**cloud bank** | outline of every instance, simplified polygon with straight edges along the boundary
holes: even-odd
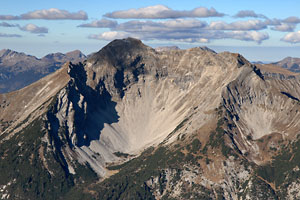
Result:
[[[114,28],[110,31],[99,34],[94,34],[89,36],[90,39],[106,40],[110,40],[122,38],[127,37],[135,37],[144,40],[166,40],[184,42],[190,42],[188,43],[197,42],[206,43],[211,40],[222,39],[235,39],[245,41],[253,41],[259,43],[269,38],[269,34],[255,31],[248,31],[248,27],[243,25],[239,30],[237,25],[234,26],[229,24],[225,24],[225,26],[229,26],[228,30],[235,30],[233,31],[228,31],[214,25],[213,23],[209,25],[205,22],[194,19],[178,19],[174,20],[170,20],[157,22],[151,21],[130,21],[119,24]]]
[[[294,16],[283,19],[271,19],[262,14],[259,14],[252,10],[242,10],[233,16],[235,18],[256,18],[240,21],[226,22],[224,18],[218,21],[210,21],[209,23],[198,18],[220,17],[225,17],[225,14],[220,12],[213,8],[198,7],[191,10],[175,10],[163,5],[155,5],[153,6],[124,10],[115,11],[104,14],[102,19],[79,25],[77,27],[86,28],[107,28],[110,30],[99,34],[91,34],[87,38],[101,40],[110,40],[127,37],[134,37],[145,40],[163,40],[168,41],[195,42],[206,43],[212,40],[227,39],[234,39],[244,41],[252,41],[260,44],[265,40],[271,38],[267,32],[260,32],[263,30],[270,30],[284,32],[293,32],[297,27],[300,22],[300,18]],[[281,40],[287,42],[292,41],[287,37],[293,37],[288,35]],[[119,19],[122,19],[123,23],[118,23]],[[124,18],[129,20],[124,22]]]
[[[91,34],[87,38],[101,40],[110,40],[127,37],[134,37],[145,40],[156,40],[175,41],[193,43],[191,42],[206,43],[213,40],[226,39],[234,39],[244,41],[251,41],[259,44],[270,37],[267,32],[260,32],[270,30],[284,32],[289,32],[280,41],[291,43],[300,43],[300,32],[295,31],[300,22],[300,18],[296,16],[288,17],[284,19],[271,19],[262,14],[259,14],[252,10],[242,10],[233,16],[235,18],[255,18],[244,20],[235,20],[232,22],[226,22],[225,14],[220,12],[213,8],[198,7],[191,10],[175,10],[163,5],[156,5],[134,9],[114,11],[103,15],[104,18],[81,24],[76,27],[85,28],[105,28],[110,30],[99,34]],[[0,20],[30,20],[34,19],[51,20],[88,20],[88,15],[85,11],[72,12],[55,8],[37,10],[18,15],[0,15]],[[49,32],[47,27],[38,26],[30,23],[23,26],[4,22],[0,22],[0,27],[16,27],[22,31],[24,31],[42,36]],[[210,17],[222,17],[221,20],[208,22],[202,19]],[[1,37],[21,37],[21,35],[1,33]]]
[[[144,40],[167,40],[172,41],[187,42],[191,43],[195,42],[206,43],[212,40],[223,39],[233,39],[245,41],[253,41],[259,44],[263,41],[269,38],[269,34],[256,31],[259,30],[267,29],[267,25],[264,21],[257,20],[239,21],[231,23],[227,23],[222,21],[208,23],[197,19],[170,19],[172,20],[156,21],[145,21],[133,20],[118,24],[114,22],[112,27],[109,23],[101,23],[106,21],[101,20],[92,22],[93,23],[80,25],[79,27],[101,27],[105,26],[111,30],[100,34],[93,34],[88,37],[89,39],[106,40],[120,39],[126,37],[135,37]]]

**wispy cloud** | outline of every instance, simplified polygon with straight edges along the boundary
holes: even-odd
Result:
[[[282,38],[281,40],[285,42],[292,43],[300,43],[300,31],[296,32],[293,32],[289,33]]]
[[[44,27],[40,27],[36,25],[32,24],[28,24],[22,27],[20,27],[20,30],[25,31],[32,33],[38,34],[47,33],[48,33],[48,28]]]
[[[118,25],[117,21],[106,19],[102,19],[100,20],[96,20],[90,23],[82,24],[77,27],[83,27],[98,28],[113,28],[117,26]]]
[[[169,8],[169,7],[162,5],[154,5],[156,6],[151,6],[137,9],[133,9],[116,11],[109,13],[105,14],[104,16],[109,18],[122,19],[160,19],[181,18],[195,18],[216,17],[220,17],[224,16],[224,14],[217,11],[213,8],[208,9],[208,8],[203,7],[199,7],[192,10],[174,10]]]
[[[62,10],[55,8],[51,8],[49,9],[37,10],[22,14],[18,16],[8,15],[0,15],[0,20],[24,20],[35,19],[54,20],[87,20],[88,18],[88,16],[86,12],[82,11],[74,12],[70,12],[66,10]]]
[[[17,34],[12,34],[0,33],[0,37],[23,37],[21,35]]]
[[[12,24],[4,22],[2,22],[1,21],[0,26],[5,27],[17,27],[20,25],[16,24]]]
[[[239,11],[235,16],[234,14],[234,17],[239,18],[244,18],[248,17],[257,18],[263,18],[267,19],[267,17],[266,16],[262,14],[258,14],[251,10],[243,10]]]

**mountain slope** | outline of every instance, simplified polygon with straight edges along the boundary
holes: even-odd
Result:
[[[4,49],[0,51],[0,93],[5,93],[17,90],[26,86],[55,71],[61,67],[65,63],[70,61],[76,63],[83,61],[86,57],[78,50],[66,53],[66,54],[59,53],[47,55],[41,59],[36,58],[36,57],[17,52],[8,49]]]
[[[0,96],[0,108],[2,128],[0,135],[2,161],[0,167],[7,174],[0,184],[0,193],[4,199],[18,196],[22,198],[49,199],[57,198],[68,199],[201,199],[277,199],[281,197],[298,198],[297,190],[300,186],[298,182],[299,160],[298,146],[300,95],[299,75],[269,66],[255,66],[240,55],[227,52],[217,53],[209,49],[199,47],[186,50],[157,51],[132,38],[113,41],[82,63],[70,64],[22,90]],[[13,105],[12,98],[21,100]],[[27,170],[23,171],[20,166],[26,166]]]

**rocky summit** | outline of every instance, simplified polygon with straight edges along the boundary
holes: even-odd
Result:
[[[218,53],[205,47],[200,47],[183,50],[175,48],[158,51],[147,46],[137,39],[129,38],[113,41],[83,62],[77,64],[67,63],[61,69],[18,91],[0,95],[0,199],[300,199],[300,138],[300,75],[272,65],[254,65],[247,61],[242,55],[228,52]]]

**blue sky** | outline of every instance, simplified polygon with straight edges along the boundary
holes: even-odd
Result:
[[[239,52],[251,61],[277,61],[287,56],[300,57],[300,15],[299,10],[300,2],[296,0],[276,1],[268,1],[254,0],[250,1],[242,0],[192,0],[178,1],[170,0],[158,1],[154,0],[124,1],[119,0],[101,1],[91,0],[81,1],[59,0],[45,1],[29,0],[25,1],[19,0],[2,0],[0,10],[0,49],[8,48],[41,57],[51,52],[65,52],[78,49],[87,54],[97,51],[113,39],[131,36],[142,39],[144,43],[151,46],[176,45],[182,48],[188,48],[198,46],[207,46],[217,51],[226,51]]]

